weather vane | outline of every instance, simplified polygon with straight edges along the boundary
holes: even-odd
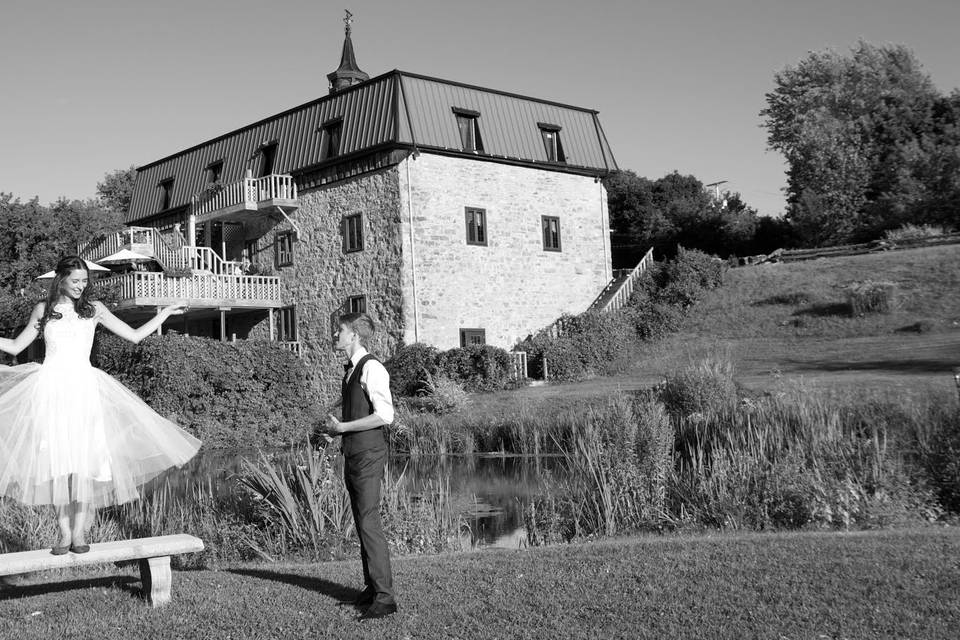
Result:
[[[350,35],[351,31],[351,27],[352,19],[353,14],[347,9],[345,9],[345,16],[344,20],[345,26],[345,31],[346,35]]]

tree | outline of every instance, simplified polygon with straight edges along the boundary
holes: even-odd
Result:
[[[104,180],[97,184],[97,193],[102,204],[109,209],[119,212],[124,218],[129,213],[133,189],[136,180],[137,170],[136,166],[132,166],[127,169],[119,169],[105,175]]]
[[[945,104],[913,53],[904,46],[877,46],[861,41],[846,56],[833,51],[815,52],[775,75],[775,89],[766,95],[767,107],[761,111],[770,147],[783,153],[787,161],[787,187],[788,217],[802,243],[821,245],[874,237],[884,230],[921,217],[934,190],[934,174],[942,180],[952,154],[945,151],[947,124],[938,125],[936,116],[938,104],[945,120],[953,110]]]
[[[726,192],[722,200],[715,200],[696,177],[674,172],[654,181],[638,176],[631,171],[617,171],[606,179],[611,226],[614,264],[618,267],[629,267],[634,265],[651,246],[659,256],[672,256],[680,246],[725,256],[750,252],[753,242],[753,235],[757,227],[757,211],[746,204],[738,193]]]

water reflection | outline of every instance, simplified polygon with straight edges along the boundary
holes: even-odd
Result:
[[[413,494],[441,485],[449,487],[451,508],[471,526],[471,546],[510,547],[524,546],[526,535],[523,526],[523,512],[530,499],[547,488],[559,466],[559,458],[551,456],[476,456],[420,457],[414,458],[392,457],[387,471],[395,482],[402,482]],[[169,472],[148,485],[146,493],[167,484],[174,496],[190,496],[200,487],[203,492],[218,498],[229,497],[237,492],[236,480],[242,469],[242,460],[258,461],[262,454],[275,462],[295,454],[288,450],[276,450],[262,453],[257,450],[215,450],[201,453],[183,468]]]

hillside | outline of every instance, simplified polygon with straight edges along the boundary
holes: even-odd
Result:
[[[702,357],[719,356],[733,360],[738,381],[749,389],[772,390],[789,383],[847,393],[857,389],[869,392],[955,392],[953,369],[960,366],[960,244],[800,262],[743,267],[728,270],[723,287],[708,293],[693,309],[681,330],[664,341],[643,346],[632,369],[619,375],[570,384],[532,387],[476,400],[488,410],[510,411],[514,403],[546,399],[552,402],[576,402],[581,398],[646,387],[661,381],[664,375]],[[890,314],[851,315],[845,290],[850,283],[866,280],[896,282],[896,306]]]

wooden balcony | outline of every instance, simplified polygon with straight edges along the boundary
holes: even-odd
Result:
[[[119,300],[118,309],[162,306],[185,300],[192,308],[276,308],[281,306],[281,286],[279,278],[272,276],[224,275],[199,274],[185,277],[168,277],[164,273],[144,272],[133,272],[100,279],[97,284],[102,287],[116,288]]]
[[[191,211],[198,223],[215,220],[243,222],[249,222],[262,215],[279,212],[284,217],[300,208],[296,185],[291,176],[274,174],[260,178],[249,177],[231,184],[206,189],[194,195],[191,200]]]

